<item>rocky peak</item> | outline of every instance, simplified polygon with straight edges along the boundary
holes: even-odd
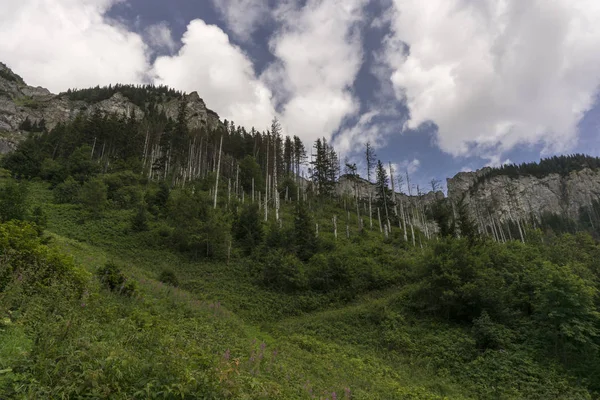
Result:
[[[486,169],[471,173],[462,173],[448,180],[448,196],[455,203],[460,202],[463,198],[473,219],[479,223],[482,228],[492,223],[491,221],[501,222],[531,220],[532,216],[538,219],[545,214],[552,214],[574,219],[579,218],[581,210],[587,209],[594,201],[600,198],[600,171],[589,168],[583,168],[563,174],[551,173],[542,176],[524,175],[512,176],[500,174],[481,179],[491,169]]]
[[[24,85],[25,83],[21,77],[13,72],[7,65],[1,62],[0,63],[0,80],[4,80],[6,81],[13,82],[19,85]]]
[[[20,132],[20,126],[28,119],[32,124],[44,120],[47,128],[51,129],[59,123],[73,118],[82,113],[89,115],[97,111],[130,116],[133,112],[139,119],[144,116],[144,110],[118,91],[110,98],[94,103],[79,100],[71,100],[67,95],[55,95],[45,88],[28,86],[19,75],[15,74],[9,67],[0,62],[0,153],[5,153],[13,149],[20,139],[25,137],[24,133]],[[214,129],[221,124],[218,114],[207,108],[205,103],[197,92],[193,92],[180,99],[166,100],[158,106],[159,111],[163,111],[168,116],[176,121],[181,103],[186,102],[188,121],[190,129]],[[11,138],[9,143],[7,137]]]
[[[201,128],[215,129],[221,123],[218,114],[207,108],[205,103],[197,92],[191,92],[182,99],[170,101],[159,106],[159,110],[163,111],[170,119],[177,120],[179,113],[179,109],[182,102],[185,102],[189,129],[203,129]]]

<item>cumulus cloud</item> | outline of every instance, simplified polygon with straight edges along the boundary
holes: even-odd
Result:
[[[172,36],[172,33],[170,28],[166,22],[161,22],[150,26],[145,29],[145,34],[147,42],[153,50],[158,51],[165,51],[171,53],[175,51],[177,47],[177,45]]]
[[[237,124],[249,127],[253,126],[260,130],[266,129],[276,114],[271,102],[272,92],[257,78],[250,60],[242,50],[231,43],[228,37],[219,27],[207,24],[201,20],[194,20],[188,25],[187,30],[182,39],[183,46],[177,55],[159,57],[155,62],[153,72],[156,84],[162,84],[186,91],[198,91],[209,106],[220,114],[221,118],[232,120]]]
[[[402,171],[402,173],[407,173],[411,175],[415,173],[420,169],[421,163],[419,159],[414,158],[413,160],[406,160],[400,163],[400,171]]]
[[[596,0],[530,0],[482,0],[478,1],[448,0],[393,0],[392,32],[387,41],[386,62],[392,70],[390,79],[398,99],[405,101],[410,111],[409,129],[431,120],[438,125],[437,144],[442,150],[453,155],[479,155],[497,162],[501,154],[521,144],[543,144],[546,151],[566,151],[576,144],[578,123],[585,112],[591,108],[600,82],[600,24],[600,3]],[[405,51],[404,44],[409,45],[409,52]]]
[[[363,18],[362,10],[368,0],[331,0],[327,1],[308,0],[302,8],[294,2],[284,2],[276,11],[274,15],[280,27],[270,42],[270,48],[277,60],[262,74],[261,79],[273,88],[278,102],[282,104],[282,124],[306,141],[312,141],[321,136],[329,138],[340,126],[344,119],[356,113],[359,108],[359,101],[353,94],[351,89],[362,63],[362,42],[360,32],[357,25]]]
[[[104,16],[106,12],[117,0],[0,0],[0,57],[30,84],[44,86],[55,92],[61,91],[74,87],[87,87],[118,82],[133,83],[143,83],[148,68],[147,47],[139,35],[131,32],[114,21],[107,20]]]
[[[269,20],[270,16],[268,2],[264,0],[212,0],[213,5],[219,12],[227,24],[230,30],[241,40],[249,40],[256,29],[263,23]]]

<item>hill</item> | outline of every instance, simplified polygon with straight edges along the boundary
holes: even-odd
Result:
[[[336,152],[324,138],[315,142],[311,161],[300,138],[283,137],[277,120],[265,133],[226,122],[195,125],[190,120],[190,97],[162,88],[135,99],[111,87],[64,93],[61,101],[86,101],[91,107],[121,95],[136,112],[110,112],[97,108],[33,132],[2,160],[0,187],[0,398],[369,399],[591,399],[600,396],[599,246],[594,225],[563,226],[532,219],[499,220],[491,216],[487,232],[473,216],[469,200],[411,191],[408,196],[395,193],[382,162],[373,164],[375,183],[362,180],[350,164],[342,177]],[[158,110],[164,101],[179,106],[174,117]]]

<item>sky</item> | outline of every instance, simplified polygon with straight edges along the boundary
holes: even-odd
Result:
[[[600,23],[600,0],[169,0],[0,0],[0,59],[32,85],[45,87],[56,93],[72,88],[121,83],[162,83],[187,92],[195,91],[222,117],[249,128],[267,129],[274,115],[280,120],[286,134],[302,137],[308,149],[319,136],[331,141],[340,155],[364,168],[363,153],[366,142],[373,143],[379,160],[394,167],[396,174],[410,172],[412,181],[426,188],[432,179],[443,180],[460,172],[504,163],[533,161],[556,154],[583,153],[600,156]]]

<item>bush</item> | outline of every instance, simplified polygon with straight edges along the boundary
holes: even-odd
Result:
[[[81,185],[71,177],[69,176],[64,182],[56,186],[53,191],[54,201],[58,204],[75,203],[79,198],[79,192],[81,188]]]
[[[97,275],[102,285],[109,290],[116,293],[129,297],[133,296],[137,290],[135,282],[128,280],[117,265],[111,262],[110,262],[97,271]]]
[[[135,232],[143,232],[148,230],[149,228],[148,224],[148,220],[146,208],[142,205],[140,205],[137,212],[134,216],[131,221],[131,229]]]
[[[92,218],[97,218],[101,216],[106,207],[107,201],[107,188],[101,179],[92,179],[84,184],[80,192],[80,200],[86,211],[89,213]]]
[[[4,222],[12,220],[23,220],[26,218],[27,210],[27,206],[28,192],[27,187],[23,184],[19,184],[11,181],[1,188],[0,189],[0,219]]]
[[[180,286],[179,285],[179,282],[177,277],[173,270],[163,269],[160,274],[159,277],[159,281],[166,284],[176,287]]]
[[[266,286],[273,289],[290,292],[302,289],[306,287],[306,279],[303,264],[293,255],[286,254],[281,251],[276,251],[268,254],[263,262],[262,278],[262,283]]]

